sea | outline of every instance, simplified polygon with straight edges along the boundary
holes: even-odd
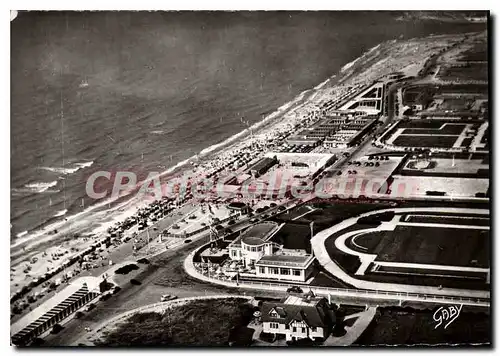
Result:
[[[142,180],[150,172],[165,172],[179,167],[201,152],[217,147],[252,124],[257,123],[304,91],[315,87],[380,42],[439,34],[484,31],[487,24],[417,19],[393,12],[119,12],[19,12],[11,26],[11,245],[30,232],[80,212],[99,202],[88,197],[85,188],[87,178],[96,171],[132,171]]]

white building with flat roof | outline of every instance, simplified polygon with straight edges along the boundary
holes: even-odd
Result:
[[[244,266],[250,270],[241,276],[262,279],[282,280],[287,281],[306,282],[312,275],[314,268],[314,256],[308,254],[303,250],[299,250],[287,249],[276,243],[269,240],[279,229],[279,224],[272,222],[267,222],[254,225],[241,236],[228,245],[229,254],[230,260],[243,262]]]
[[[261,259],[256,262],[256,276],[259,278],[302,282],[306,282],[313,273],[313,268],[314,256],[303,251],[281,249],[271,255],[264,255]]]

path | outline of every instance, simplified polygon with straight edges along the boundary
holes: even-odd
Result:
[[[351,327],[347,326],[345,328],[347,332],[344,336],[339,337],[335,337],[331,335],[327,338],[323,344],[323,346],[349,346],[356,342],[372,321],[376,314],[377,307],[369,307],[368,309],[362,312],[347,316],[345,320],[348,320],[354,317],[357,318],[355,322]]]

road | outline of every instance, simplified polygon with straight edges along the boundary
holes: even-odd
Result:
[[[55,335],[50,334],[45,340],[45,345],[53,346],[70,345],[86,334],[85,328],[95,329],[97,325],[117,314],[132,309],[159,302],[162,294],[172,294],[181,298],[212,295],[226,293],[247,294],[252,295],[282,297],[283,293],[274,291],[243,291],[237,288],[232,288],[210,284],[189,277],[184,271],[182,266],[187,255],[194,249],[207,242],[209,233],[205,232],[196,236],[191,237],[192,242],[187,244],[180,240],[177,247],[145,256],[151,261],[151,265],[140,265],[140,270],[132,272],[125,276],[116,277],[121,282],[122,290],[108,300],[98,302],[93,310],[87,313],[80,319],[72,319],[64,325],[64,330]],[[252,225],[246,217],[230,227],[234,232]],[[140,280],[141,285],[137,286],[128,283],[133,278]],[[255,216],[271,213],[279,208],[275,207]],[[131,244],[127,244],[130,253],[132,249]]]

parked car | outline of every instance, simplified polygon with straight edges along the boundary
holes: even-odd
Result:
[[[289,293],[303,293],[303,290],[299,287],[297,286],[293,286],[287,289],[288,294]]]
[[[161,302],[163,302],[177,299],[177,296],[169,294],[166,294],[161,296]]]
[[[95,304],[91,303],[92,304],[87,305],[84,310],[85,312],[89,312],[91,310],[95,307]]]
[[[183,241],[185,242],[183,243],[189,243],[193,241],[189,239],[187,239]]]

